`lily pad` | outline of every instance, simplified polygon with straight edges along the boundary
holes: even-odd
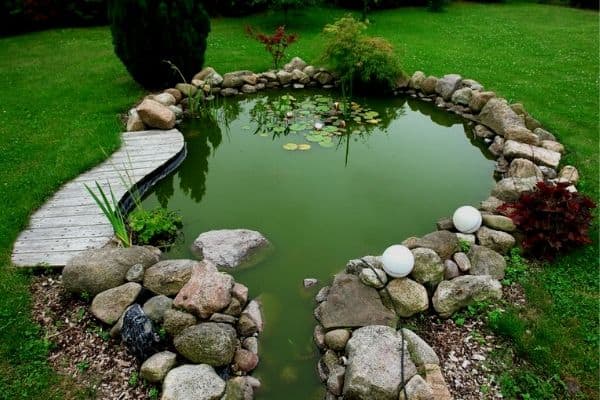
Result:
[[[325,141],[319,142],[319,145],[324,148],[331,148],[335,146],[335,144],[331,140],[329,141]]]
[[[298,150],[304,151],[309,150],[311,149],[311,145],[309,144],[299,144],[298,146]]]
[[[292,151],[298,150],[299,146],[298,144],[292,143],[286,143],[288,144],[284,144],[283,147],[285,150]]]
[[[337,131],[339,129],[335,126],[330,125],[326,126],[322,129],[326,132],[333,133]]]
[[[307,141],[312,142],[319,142],[323,140],[323,136],[322,135],[314,134],[307,134],[305,137]]]

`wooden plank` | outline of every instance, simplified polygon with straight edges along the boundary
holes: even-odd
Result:
[[[123,146],[107,160],[66,184],[36,212],[31,216],[28,228],[21,233],[15,243],[12,256],[13,263],[18,266],[35,266],[40,264],[54,266],[64,266],[69,259],[86,249],[102,247],[112,239],[113,235],[112,227],[86,189],[84,183],[95,189],[94,181],[97,181],[102,189],[108,194],[109,185],[118,201],[130,190],[130,183],[136,184],[157,169],[162,168],[171,159],[184,149],[185,143],[183,135],[175,129],[168,131],[147,131],[122,134]]]
[[[19,246],[15,246],[12,254],[23,254],[45,252],[50,252],[81,251],[93,248],[97,248],[106,244],[111,239],[104,237],[92,237],[90,238],[78,238],[42,239],[30,240],[25,243],[23,242],[19,243]]]

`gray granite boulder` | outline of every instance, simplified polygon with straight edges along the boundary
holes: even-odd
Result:
[[[443,260],[449,259],[459,248],[458,240],[455,234],[449,231],[443,230],[433,232],[423,236],[419,242],[419,246],[434,250],[440,257]]]
[[[225,229],[223,230],[214,230],[200,234],[193,244],[193,251],[204,259],[214,263],[217,267],[228,268],[234,268],[248,261],[256,252],[269,246],[269,242],[260,232],[244,229]]]
[[[409,88],[414,89],[421,89],[421,83],[426,79],[426,75],[421,71],[415,71],[409,81]]]
[[[241,336],[249,336],[258,333],[262,332],[264,327],[264,323],[262,314],[261,305],[258,300],[251,300],[242,312],[238,321],[237,329]]]
[[[221,366],[230,364],[233,359],[236,347],[237,338],[235,329],[229,324],[206,322],[186,328],[176,337],[173,342],[175,347],[180,354],[189,360],[195,363],[202,363],[214,366]]]
[[[360,327],[368,325],[381,325],[394,326],[396,322],[396,317],[394,312],[384,306],[378,292],[374,289],[363,284],[357,276],[348,274],[338,274],[335,277],[328,294],[327,300],[319,304],[315,311],[315,315],[322,325],[327,329],[353,327]]]
[[[469,108],[475,112],[480,112],[485,105],[486,105],[488,101],[496,97],[495,92],[489,91],[483,91],[473,90],[471,99],[469,103]]]
[[[484,225],[490,228],[507,232],[513,232],[516,230],[516,226],[511,218],[505,216],[499,215],[487,214],[482,216],[482,220]]]
[[[430,385],[419,375],[415,375],[406,385],[400,392],[399,400],[442,400],[435,398],[434,393]]]
[[[288,72],[291,72],[295,70],[299,70],[301,71],[306,67],[309,65],[303,60],[299,57],[294,57],[290,62],[284,65],[284,70]]]
[[[226,386],[225,395],[219,400],[253,400],[254,396],[254,392],[253,388],[246,377],[239,376],[241,377],[235,377],[228,380]]]
[[[506,262],[503,256],[493,250],[483,246],[472,245],[468,254],[471,265],[470,272],[473,275],[489,275],[496,279],[500,280],[504,278],[506,266]]]
[[[163,321],[165,312],[172,307],[173,301],[172,299],[164,295],[159,295],[151,298],[146,301],[143,306],[143,310],[148,317],[154,322],[159,323]]]
[[[449,74],[442,77],[443,78],[439,78],[436,84],[435,91],[447,101],[451,99],[452,95],[456,90],[460,88],[460,85],[462,78],[460,75],[454,74]]]
[[[175,307],[181,308],[198,316],[204,319],[209,318],[211,314],[218,312],[226,308],[230,303],[232,298],[231,293],[234,283],[233,278],[229,275],[218,271],[215,265],[208,261],[203,261],[194,265],[191,276],[186,284],[178,293],[173,303]]]
[[[160,255],[160,251],[154,248],[135,246],[127,248],[108,247],[83,252],[71,259],[63,269],[62,277],[63,285],[68,292],[81,294],[86,293],[92,296],[125,283],[127,273],[133,265],[140,264],[146,267],[158,262]]]
[[[505,178],[497,182],[491,193],[492,196],[502,201],[513,201],[518,199],[522,193],[534,190],[538,181],[537,177],[531,177],[527,178]]]
[[[443,317],[449,317],[457,311],[477,301],[492,300],[499,300],[502,296],[502,286],[499,281],[488,275],[464,275],[449,281],[444,281],[439,284],[433,296],[432,301],[435,310]]]
[[[246,80],[245,77],[254,75],[252,71],[244,70],[240,71],[236,71],[224,74],[223,77],[222,88],[238,88],[247,83],[251,83]]]
[[[163,383],[163,392],[161,400],[219,400],[225,391],[226,383],[219,377],[211,366],[204,364],[198,365],[184,365],[170,370]]]
[[[457,90],[453,93],[451,98],[453,103],[468,106],[469,103],[472,97],[472,89],[468,88],[469,87],[465,87]]]
[[[129,282],[117,287],[109,289],[96,295],[93,300],[91,305],[90,310],[95,317],[103,322],[111,325],[118,321],[123,313],[135,300],[141,291],[142,287],[137,283]]]
[[[543,179],[543,174],[539,167],[531,161],[526,159],[520,158],[516,158],[511,161],[507,174],[509,177],[522,178],[536,177],[539,181]]]
[[[163,327],[168,334],[174,337],[180,334],[184,329],[193,325],[197,324],[197,318],[193,315],[189,313],[182,311],[173,309],[169,309],[165,311],[163,318]]]
[[[439,358],[433,349],[420,337],[412,331],[403,327],[400,334],[402,334],[412,361],[414,362],[417,368],[420,368],[427,364],[439,364],[440,362]]]
[[[336,329],[326,333],[324,337],[324,341],[327,347],[335,351],[340,351],[344,349],[350,337],[350,331],[346,329]]]
[[[164,260],[153,265],[145,271],[143,283],[144,287],[155,293],[170,296],[176,295],[191,277],[193,268],[199,261],[182,259],[180,260]]]
[[[481,110],[479,115],[481,123],[487,126],[493,130],[499,135],[504,136],[507,129],[517,127],[526,128],[523,121],[513,110],[506,101],[507,100],[496,98],[491,98]]]
[[[137,113],[146,126],[153,128],[165,130],[171,129],[175,126],[176,120],[175,114],[166,106],[154,100],[149,99],[145,99],[136,107]]]
[[[540,147],[518,142],[513,140],[507,140],[504,145],[503,154],[507,159],[520,158],[524,158],[534,162],[539,165],[543,165],[551,168],[555,168],[559,165],[561,158],[561,154],[558,152],[550,150]]]
[[[346,347],[346,352],[348,360],[343,390],[343,395],[345,399],[366,400],[398,400],[400,388],[418,373],[405,346],[403,349],[401,339],[394,329],[386,326],[372,325],[355,330]],[[404,383],[401,378],[401,364],[404,371]]]

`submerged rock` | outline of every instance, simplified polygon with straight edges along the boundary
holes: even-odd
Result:
[[[260,232],[244,229],[225,229],[223,230],[214,230],[200,234],[193,244],[193,251],[200,255],[203,259],[214,263],[217,267],[228,268],[234,268],[249,260],[256,252],[269,246],[269,242]]]

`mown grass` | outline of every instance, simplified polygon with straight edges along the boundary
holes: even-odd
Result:
[[[44,361],[48,346],[29,317],[28,275],[12,272],[9,261],[11,244],[27,221],[27,216],[64,182],[104,158],[102,148],[110,152],[118,146],[118,114],[124,112],[142,94],[113,54],[108,28],[90,28],[47,31],[0,40],[0,183],[0,196],[5,200],[0,215],[0,398],[61,398],[72,397]],[[433,14],[421,9],[401,9],[371,13],[370,33],[387,37],[395,46],[408,73],[418,69],[434,75],[455,72],[480,81],[488,88],[511,100],[519,101],[566,145],[568,152],[564,161],[578,166],[583,177],[580,189],[598,200],[598,14],[594,12],[530,4],[488,5],[457,3],[443,13]],[[598,386],[598,246],[594,245],[527,274],[523,278],[530,301],[527,311],[509,310],[502,332],[513,341],[518,352],[530,366],[528,371],[512,370],[508,376],[509,384],[526,385],[513,378],[525,373],[545,379],[558,373],[561,379],[573,380],[592,398]],[[270,59],[259,44],[244,36],[244,25],[249,24],[271,31],[281,20],[281,13],[266,13],[245,19],[214,19],[205,62],[222,72],[237,69],[265,70],[270,67]],[[292,13],[287,30],[300,33],[300,41],[290,48],[289,56],[299,55],[308,61],[318,63],[322,44],[318,37],[323,25],[344,14],[342,10],[318,9]],[[597,224],[593,238],[597,244]]]

